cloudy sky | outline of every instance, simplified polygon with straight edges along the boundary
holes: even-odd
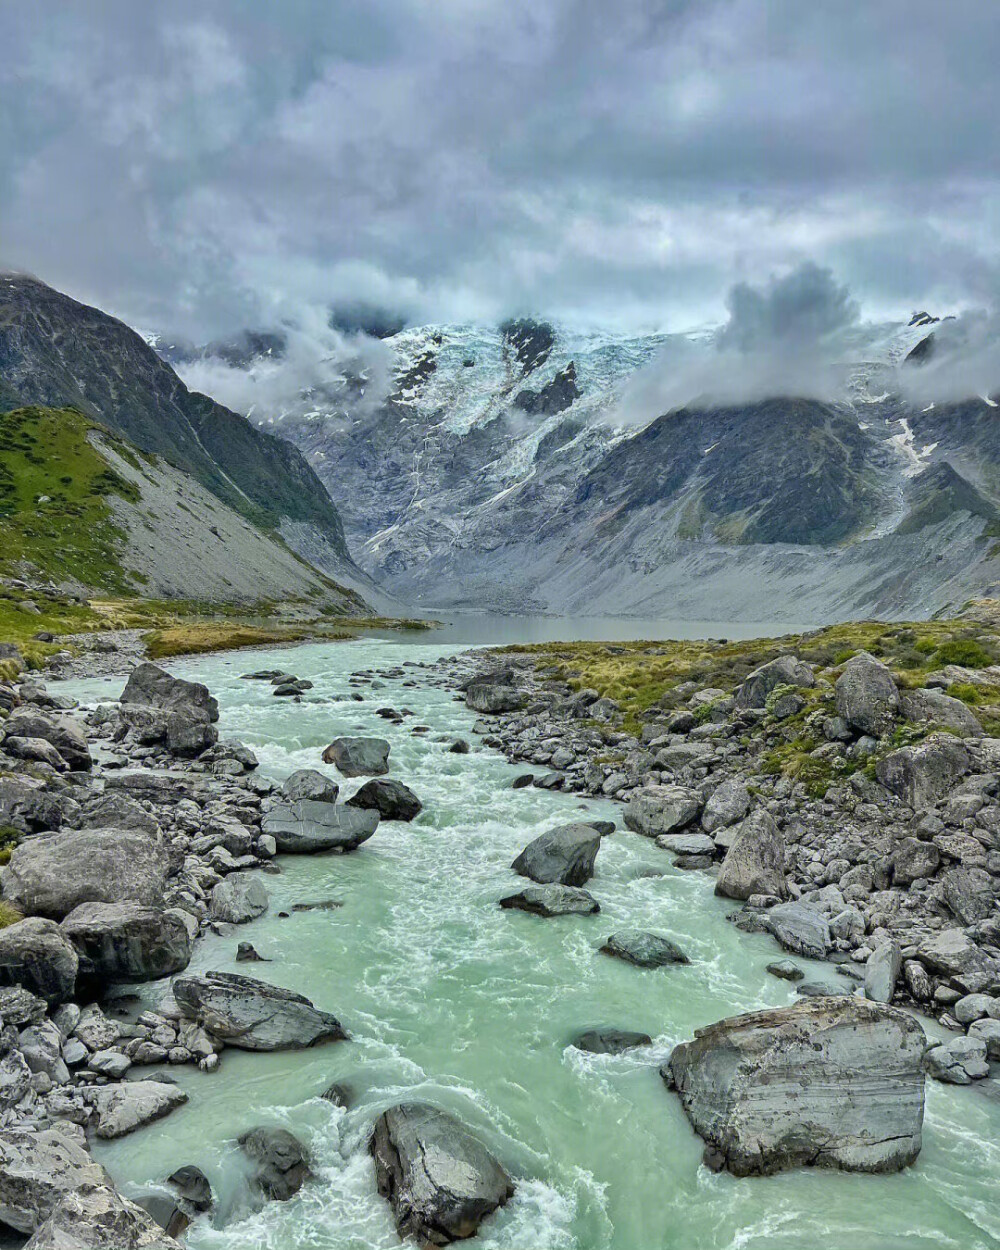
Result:
[[[400,310],[413,320],[484,319],[526,311],[592,324],[675,328],[723,317],[735,283],[761,284],[808,261],[830,268],[867,316],[991,303],[1000,271],[1000,19],[987,0],[498,0],[8,0],[0,5],[0,264],[25,269],[138,325],[202,338],[265,323],[295,307],[358,299]]]

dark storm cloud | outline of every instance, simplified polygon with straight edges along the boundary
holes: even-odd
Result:
[[[720,320],[733,281],[762,284],[811,260],[845,280],[867,311],[976,303],[999,242],[1000,22],[982,0],[811,0],[283,0],[82,0],[0,4],[0,258],[144,324],[206,337],[339,301],[399,309],[413,318],[489,317],[520,310],[609,322]]]

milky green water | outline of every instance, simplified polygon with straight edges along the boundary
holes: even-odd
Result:
[[[924,1149],[916,1166],[897,1176],[871,1177],[805,1170],[767,1179],[736,1179],[700,1168],[701,1145],[657,1073],[658,1065],[694,1028],[729,1014],[793,1000],[792,989],[764,972],[778,952],[770,939],[733,929],[706,875],[673,870],[668,857],[645,839],[622,831],[603,840],[592,888],[602,914],[546,920],[498,909],[496,900],[523,882],[508,867],[521,846],[543,829],[583,814],[621,820],[618,805],[509,787],[518,769],[484,748],[462,757],[429,740],[438,732],[472,737],[473,716],[447,692],[388,680],[362,704],[350,702],[346,678],[352,670],[434,658],[448,649],[439,643],[373,640],[204,659],[173,666],[176,673],[205,681],[222,703],[221,730],[253,746],[265,775],[277,780],[300,766],[320,767],[321,747],[340,733],[373,732],[391,741],[391,774],[413,787],[426,806],[413,824],[387,823],[353,856],[283,857],[281,876],[265,877],[272,908],[262,920],[199,943],[193,968],[242,971],[303,992],[344,1021],[353,1040],[302,1052],[260,1056],[227,1050],[215,1075],[174,1069],[192,1101],[165,1121],[97,1151],[127,1193],[189,1162],[202,1166],[218,1189],[225,1227],[197,1226],[188,1235],[192,1250],[382,1250],[399,1245],[387,1208],[377,1195],[366,1140],[376,1114],[399,1098],[425,1098],[453,1111],[482,1135],[517,1180],[516,1197],[467,1245],[512,1250],[755,1250],[981,1248],[1000,1246],[1000,1106],[975,1091],[928,1085]],[[291,1201],[241,1212],[237,1133],[259,1123],[286,1125],[308,1144],[318,1178]],[[692,959],[688,967],[643,971],[595,953],[603,937],[624,924],[653,928],[675,939]],[[645,1030],[656,1044],[620,1057],[589,1057],[566,1045],[575,1032],[600,1024]],[[273,699],[268,685],[238,679],[248,669],[274,666],[311,678],[315,703]],[[346,1113],[317,1098],[333,1080],[348,1083],[357,1098]],[[73,692],[85,698],[117,696],[122,680],[74,683]],[[333,897],[341,909],[276,915],[287,904]],[[251,940],[271,964],[234,964],[238,939]],[[397,727],[374,716],[380,705],[412,708],[416,715]],[[425,739],[408,732],[415,723],[432,727]]]

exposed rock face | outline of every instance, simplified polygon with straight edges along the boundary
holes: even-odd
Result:
[[[941,862],[941,853],[935,844],[913,838],[907,838],[900,841],[892,857],[892,881],[899,886],[908,886],[918,879],[930,877],[936,872]]]
[[[597,914],[600,910],[598,902],[585,889],[555,884],[530,886],[515,894],[502,898],[499,902],[500,908],[520,910],[545,917],[572,914]]]
[[[48,1217],[26,1244],[25,1250],[181,1250],[180,1243],[166,1234],[148,1213],[106,1184],[89,1184],[80,1189],[68,1192],[53,1209]]]
[[[731,825],[744,818],[751,808],[751,797],[744,783],[735,778],[724,781],[712,794],[707,801],[701,817],[701,823],[706,832],[710,834],[717,830]]]
[[[153,663],[143,663],[133,670],[120,698],[121,704],[136,704],[176,712],[191,718],[217,722],[219,717],[218,702],[203,684],[176,678]]]
[[[213,887],[209,904],[209,915],[214,920],[226,923],[239,924],[248,922],[264,914],[269,907],[269,895],[258,873],[250,874],[232,874]]]
[[[109,1184],[109,1179],[103,1168],[95,1162],[85,1148],[82,1137],[78,1140],[68,1132],[53,1130],[0,1129],[0,1221],[23,1233],[30,1233],[46,1220],[65,1195],[81,1188]]]
[[[524,703],[524,694],[512,685],[484,682],[478,682],[468,688],[465,695],[467,707],[482,714],[496,714],[518,710]]]
[[[579,887],[585,884],[593,874],[597,853],[600,847],[601,835],[593,826],[585,824],[566,824],[545,832],[528,844],[511,865],[514,871],[541,884],[556,884]]]
[[[889,669],[868,652],[859,652],[848,661],[835,685],[836,705],[838,713],[855,732],[878,738],[892,728],[900,711],[900,695]]]
[[[3,725],[4,738],[41,739],[53,747],[69,768],[88,772],[92,767],[92,759],[86,737],[77,723],[71,717],[44,713],[33,707],[24,707],[14,710]]]
[[[410,788],[397,780],[387,778],[368,781],[348,800],[348,805],[377,811],[382,820],[412,821],[424,806]]]
[[[819,959],[824,957],[831,944],[830,926],[825,915],[816,907],[800,902],[789,902],[772,907],[764,913],[761,922],[766,931],[770,932],[785,949],[804,957]]]
[[[763,709],[771,693],[780,685],[791,685],[807,688],[815,685],[815,678],[810,667],[792,655],[777,657],[750,673],[736,691],[735,700],[737,708]]]
[[[334,765],[346,777],[385,775],[388,771],[388,759],[390,751],[390,744],[382,739],[371,737],[344,737],[333,740],[323,753],[323,762]]]
[[[302,800],[334,803],[339,795],[339,787],[336,782],[314,769],[301,769],[291,774],[281,785],[280,791],[284,798],[293,803]]]
[[[746,817],[723,861],[715,888],[716,894],[735,899],[745,900],[756,894],[785,897],[784,866],[784,841],[772,817],[762,808],[757,808]]]
[[[379,813],[374,810],[315,800],[303,800],[288,804],[275,804],[265,815],[262,822],[262,832],[274,838],[278,851],[285,853],[311,853],[335,850],[351,852],[373,835],[379,823]]]
[[[914,810],[931,806],[947,793],[970,770],[971,762],[968,749],[953,736],[935,735],[916,745],[901,748],[880,759],[876,765],[876,776],[884,786]]]
[[[677,1046],[662,1073],[676,1088],[689,1119],[707,1144],[706,1156],[735,1175],[768,1174],[796,1166],[813,1165],[872,1172],[895,1171],[913,1162],[920,1150],[925,1084],[921,1064],[926,1038],[916,1019],[899,1010],[847,996],[805,999],[790,1006],[726,1019],[696,1032],[694,1041]]]
[[[72,998],[75,988],[79,962],[76,950],[54,921],[30,917],[0,930],[0,985],[21,985],[53,1006]]]
[[[94,1130],[98,1137],[106,1139],[119,1138],[163,1117],[188,1101],[187,1093],[175,1085],[153,1080],[144,1080],[104,1086],[94,1093],[94,1107],[96,1115]]]
[[[697,818],[702,806],[700,794],[686,787],[677,785],[652,785],[644,787],[633,796],[624,812],[624,821],[627,828],[648,837],[657,837],[685,827]]]
[[[210,972],[202,976],[177,978],[173,984],[174,997],[183,1013],[200,1024],[209,1034],[230,1046],[253,1051],[268,1051],[305,1048],[326,1041],[344,1040],[348,1035],[333,1015],[318,1009],[304,996],[251,978],[229,973]]]
[[[611,934],[600,948],[600,951],[642,968],[652,968],[678,964],[689,964],[689,959],[671,940],[659,934],[638,929],[623,929]]]
[[[136,903],[85,903],[75,908],[62,923],[61,928],[80,954],[80,976],[111,982],[137,982],[153,980],[182,971],[191,960],[192,939],[181,915],[175,911],[149,907]]]
[[[496,1158],[453,1116],[426,1104],[404,1103],[387,1110],[377,1121],[370,1141],[379,1192],[390,1202],[401,1237],[412,1237],[421,1245],[442,1245],[474,1235],[483,1219],[505,1203],[514,1192],[513,1182]]]
[[[933,689],[919,689],[901,694],[901,711],[904,719],[915,724],[935,725],[952,730],[963,736],[979,738],[984,736],[983,727],[971,709],[960,700]]]
[[[149,905],[162,903],[165,884],[174,864],[170,848],[147,835],[126,830],[93,829],[37,835],[17,846],[1,876],[4,897],[25,914],[61,919],[81,903],[133,901]]]
[[[254,1174],[254,1185],[270,1199],[283,1201],[292,1197],[312,1175],[306,1150],[294,1135],[282,1128],[258,1127],[241,1135],[238,1141],[245,1154],[259,1165]]]

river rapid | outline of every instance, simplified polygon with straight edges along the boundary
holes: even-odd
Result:
[[[700,1165],[702,1146],[657,1072],[673,1045],[719,1017],[794,1000],[794,989],[765,971],[780,952],[770,937],[740,933],[724,919],[734,904],[714,898],[709,876],[672,869],[670,856],[623,828],[603,841],[590,889],[603,909],[598,916],[545,919],[498,909],[497,900],[524,883],[508,866],[523,845],[545,828],[580,817],[622,820],[619,804],[510,786],[519,769],[476,741],[473,715],[449,691],[423,684],[419,668],[408,668],[353,703],[350,673],[432,661],[457,649],[442,637],[408,635],[208,657],[169,665],[174,674],[205,682],[220,701],[222,737],[239,737],[259,755],[261,774],[277,782],[299,767],[319,767],[322,748],[338,734],[373,734],[391,741],[390,774],[414,789],[425,808],[412,824],[387,823],[354,855],[281,857],[281,874],[264,878],[272,903],[261,920],[199,942],[191,969],[240,971],[303,992],[343,1021],[353,1040],[305,1051],[269,1055],[227,1051],[216,1074],[173,1069],[191,1101],[163,1122],[94,1151],[126,1193],[135,1194],[187,1162],[205,1169],[219,1197],[219,1228],[201,1221],[187,1235],[191,1250],[383,1250],[400,1245],[387,1206],[377,1195],[366,1141],[376,1114],[399,1099],[424,1098],[452,1111],[482,1136],[516,1179],[516,1195],[468,1244],[481,1250],[765,1250],[914,1250],[925,1247],[983,1250],[1000,1246],[1000,1104],[983,1092],[928,1083],[924,1149],[916,1165],[900,1175],[876,1177],[803,1170],[765,1179],[714,1175]],[[236,1135],[258,1124],[284,1125],[306,1142],[318,1177],[290,1201],[247,1211]],[[603,938],[624,925],[651,928],[673,938],[691,958],[690,966],[644,971],[596,953]],[[615,1057],[586,1055],[567,1045],[572,1035],[597,1024],[644,1030],[655,1045]],[[273,698],[269,684],[239,679],[242,672],[274,666],[313,680],[314,690],[299,704]],[[118,696],[119,678],[69,682],[63,687],[87,703]],[[318,1097],[335,1080],[349,1086],[354,1100],[345,1112]],[[237,940],[250,941],[271,963],[235,964]],[[467,738],[473,751],[457,756],[433,738],[445,734]],[[375,715],[385,705],[414,711],[400,726]],[[342,907],[291,913],[291,904],[332,899]],[[827,981],[835,972],[799,961]],[[361,783],[340,781],[343,799]],[[163,989],[142,988],[151,1005]]]

